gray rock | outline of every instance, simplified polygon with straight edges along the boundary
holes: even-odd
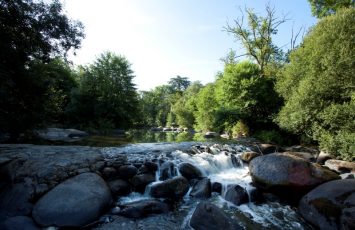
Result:
[[[265,155],[273,153],[276,153],[279,149],[279,147],[275,145],[269,144],[262,144],[258,145],[259,152],[260,150],[262,154]]]
[[[247,191],[242,187],[238,185],[231,185],[233,186],[229,186],[226,192],[225,196],[225,200],[226,200],[238,206],[239,205],[250,202],[249,201],[249,199]]]
[[[111,191],[113,195],[122,196],[127,195],[131,192],[131,188],[128,182],[125,181],[120,179],[115,179],[117,180],[110,181],[108,182],[108,186],[109,186]]]
[[[154,199],[151,199],[147,200],[143,200],[130,203],[125,205],[121,207],[120,215],[131,218],[140,218],[145,217],[152,214],[160,214],[165,213],[171,210],[172,207],[168,204]]]
[[[354,219],[355,215],[355,179],[345,179],[343,180],[336,180],[325,183],[317,187],[303,197],[299,204],[299,211],[303,217],[314,225],[321,229],[329,230],[342,229],[354,229],[355,225]]]
[[[317,157],[316,163],[321,164],[319,165],[324,165],[324,164],[328,159],[332,159],[334,157],[330,155],[330,154],[323,151],[321,151]]]
[[[306,160],[310,162],[316,162],[316,159],[314,155],[310,153],[306,152],[294,152],[289,151],[285,152],[282,153],[295,156],[305,159],[303,160]]]
[[[155,181],[155,175],[149,174],[139,174],[141,175],[136,175],[131,179],[131,183],[136,191],[143,193],[145,189],[146,186],[151,183]]]
[[[207,198],[211,197],[211,184],[210,180],[211,179],[205,178],[202,179],[195,182],[190,193],[190,196],[197,198]]]
[[[190,220],[190,226],[196,230],[217,230],[221,229],[226,230],[236,230],[243,229],[242,227],[238,225],[235,221],[225,214],[223,210],[222,210],[216,206],[207,202],[202,202],[197,205],[197,206]]]
[[[39,230],[41,229],[37,227],[32,219],[26,216],[17,216],[6,219],[4,222],[0,223],[0,229],[3,230]]]
[[[104,169],[103,167],[102,174],[105,177],[103,178],[109,179],[114,177],[118,174],[116,169],[112,167],[105,167]]]
[[[339,179],[338,175],[328,169],[321,167],[320,165],[311,163],[301,158],[292,155],[282,154],[270,154],[254,158],[249,164],[249,168],[252,179],[256,187],[276,193],[280,195],[284,194],[286,199],[287,198],[295,200],[313,188],[321,184],[331,180]]]
[[[122,179],[129,179],[136,175],[137,173],[137,168],[135,166],[131,165],[124,165],[118,168],[120,169],[118,170],[119,174]]]
[[[88,132],[87,134],[86,132],[74,129],[70,129],[50,128],[46,128],[48,129],[38,130],[36,131],[37,135],[41,138],[45,140],[56,141],[72,141],[76,139],[82,138],[88,136]]]
[[[188,191],[189,187],[189,184],[186,178],[179,176],[181,177],[177,177],[170,179],[164,181],[159,183],[153,184],[150,189],[150,194],[152,197],[159,198],[164,198],[179,199],[183,197]]]
[[[108,206],[111,201],[111,193],[104,180],[96,174],[92,173],[84,173],[69,179],[63,182],[50,191],[39,200],[35,205],[32,214],[33,217],[38,224],[44,227],[50,226],[67,227],[78,227],[83,226],[97,219]]]
[[[221,194],[222,190],[222,184],[218,182],[214,182],[212,185],[212,192],[216,192],[220,194]]]
[[[194,165],[184,162],[186,163],[181,163],[178,165],[178,169],[182,176],[189,180],[193,179],[197,179],[203,176],[202,172],[196,167]]]

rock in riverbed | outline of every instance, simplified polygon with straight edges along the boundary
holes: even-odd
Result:
[[[84,173],[67,180],[63,182],[50,191],[45,195],[35,204],[32,215],[36,222],[41,226],[45,227],[49,226],[68,227],[78,227],[83,226],[91,222],[96,220],[109,205],[111,201],[111,194],[109,189],[104,180],[96,174],[92,173]]]

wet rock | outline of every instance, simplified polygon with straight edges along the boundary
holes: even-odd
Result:
[[[160,168],[160,175],[159,179],[161,180],[165,180],[173,177],[176,176],[176,170],[174,164],[172,162],[168,161],[163,163]]]
[[[265,155],[273,153],[276,153],[278,150],[279,149],[278,146],[270,144],[260,144],[258,147],[262,154]]]
[[[325,161],[325,166],[332,170],[333,170],[339,173],[348,173],[355,172],[355,162],[341,161],[343,160],[328,159],[330,160]]]
[[[320,165],[311,163],[301,158],[295,156],[284,154],[268,154],[270,155],[261,156],[253,159],[249,164],[249,168],[252,179],[255,186],[261,189],[273,192],[290,199],[298,198],[313,188],[321,184],[331,180],[339,179],[338,175],[328,169],[321,167]]]
[[[242,162],[243,161],[247,163],[249,163],[252,159],[261,155],[261,154],[256,152],[250,151],[252,152],[243,152],[241,155]]]
[[[130,179],[137,174],[137,168],[135,166],[131,165],[124,165],[120,167],[119,168],[118,172],[120,177],[123,179]]]
[[[170,179],[166,180],[162,182],[154,184],[151,187],[150,194],[152,197],[159,198],[164,198],[179,199],[183,197],[188,191],[189,187],[189,184],[186,178],[179,176],[181,177],[177,177]]]
[[[145,161],[143,165],[148,169],[148,171],[152,172],[156,172],[158,169],[158,165],[156,163],[149,161]]]
[[[130,230],[138,229],[138,227],[135,221],[129,218],[128,218],[121,216],[114,216],[113,221],[110,223],[105,224],[98,226],[93,229],[98,230],[123,230],[121,229]]]
[[[226,200],[238,206],[244,203],[248,203],[249,201],[249,199],[247,191],[242,187],[238,185],[232,185],[231,187],[230,185],[226,192],[225,196],[225,200]]]
[[[323,164],[328,160],[333,158],[330,154],[323,151],[321,151],[318,156],[316,162],[317,163],[321,165],[325,165]]]
[[[197,179],[203,176],[202,172],[196,167],[193,165],[189,163],[181,163],[178,165],[178,169],[182,176],[189,180],[193,179]]]
[[[125,181],[120,179],[115,179],[117,180],[110,181],[109,180],[108,185],[113,195],[120,196],[128,195],[131,191],[131,188],[129,183]]]
[[[102,213],[105,208],[107,208],[111,201],[111,193],[104,180],[96,174],[92,173],[84,173],[69,179],[63,182],[50,191],[39,200],[35,205],[32,214],[33,217],[38,224],[44,227],[50,226],[67,227],[77,227],[85,225],[96,220]]]
[[[212,230],[210,229],[236,230],[243,229],[242,227],[238,225],[235,221],[225,214],[223,210],[212,204],[207,202],[202,202],[197,205],[197,206],[190,220],[190,226],[196,230]]]
[[[234,155],[232,155],[234,154],[230,155],[233,166],[237,168],[242,166],[243,163]]]
[[[139,174],[141,175],[136,175],[131,179],[131,183],[136,191],[143,193],[145,189],[146,186],[151,183],[155,181],[155,175],[149,174]]]
[[[249,201],[254,203],[256,204],[260,204],[264,202],[265,200],[265,199],[262,192],[259,190],[255,188],[250,190],[249,191]]]
[[[210,179],[206,178],[202,178],[204,179],[199,180],[196,182],[194,184],[190,193],[190,196],[197,198],[207,198],[211,197],[211,184]]]
[[[17,216],[6,219],[4,222],[0,223],[0,229],[3,230],[39,230],[41,229],[37,227],[32,219],[26,216]]]
[[[143,200],[130,203],[125,205],[121,207],[120,215],[131,218],[141,218],[146,217],[152,214],[160,214],[165,213],[171,210],[171,206],[168,204],[154,199],[151,199],[147,200]]]
[[[212,182],[212,192],[216,192],[220,194],[221,194],[222,188],[222,184],[218,182],[214,182],[213,184]]]
[[[117,174],[117,170],[115,168],[111,167],[105,167],[104,169],[103,167],[102,174],[103,176],[108,179],[111,178],[115,177]]]
[[[355,180],[351,179],[347,179],[343,180],[336,180],[325,183],[317,187],[303,197],[299,204],[299,211],[304,218],[311,223],[321,229],[354,229],[355,225],[354,219],[355,213]]]

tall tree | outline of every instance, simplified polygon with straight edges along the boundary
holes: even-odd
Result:
[[[226,31],[234,35],[237,41],[241,42],[245,49],[246,53],[236,57],[246,56],[251,57],[259,66],[262,75],[264,74],[264,70],[267,65],[271,62],[280,59],[281,54],[281,50],[274,44],[271,37],[277,33],[277,29],[280,25],[286,21],[286,17],[278,18],[274,9],[268,5],[266,7],[266,17],[259,16],[250,9],[246,9],[246,11],[248,22],[248,27],[244,23],[244,14],[240,19],[234,20],[234,25],[226,25]]]
[[[320,18],[336,13],[336,11],[340,9],[340,8],[344,8],[355,7],[355,1],[353,0],[308,0],[311,6],[312,12],[312,13],[315,17]]]
[[[43,106],[46,99],[45,95],[46,91],[42,79],[38,76],[30,75],[31,62],[35,60],[44,63],[48,63],[52,57],[57,56],[65,57],[69,50],[78,48],[83,37],[84,37],[82,23],[71,20],[64,14],[61,3],[57,0],[49,1],[17,0],[0,0],[0,88],[0,116],[1,130],[15,134],[27,128],[32,127],[35,123],[40,121],[40,115],[44,109]]]
[[[138,114],[138,97],[133,80],[134,76],[129,63],[125,57],[113,54],[113,53],[108,52],[101,55],[94,64],[84,68],[83,75],[80,83],[79,92],[75,95],[75,99],[71,105],[72,112],[76,115],[78,124],[83,121],[95,128],[112,128],[117,127],[121,128],[130,127],[135,121]]]
[[[187,77],[182,77],[178,75],[176,76],[178,77],[172,78],[168,81],[170,82],[168,82],[174,92],[181,92],[187,89],[191,82],[189,81]]]

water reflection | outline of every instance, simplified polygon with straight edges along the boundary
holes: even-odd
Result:
[[[202,133],[182,132],[156,132],[144,130],[129,130],[131,131],[127,132],[127,138],[132,141],[130,142],[137,143],[145,143],[166,142],[177,142],[196,141],[205,141],[206,139],[204,138]]]

